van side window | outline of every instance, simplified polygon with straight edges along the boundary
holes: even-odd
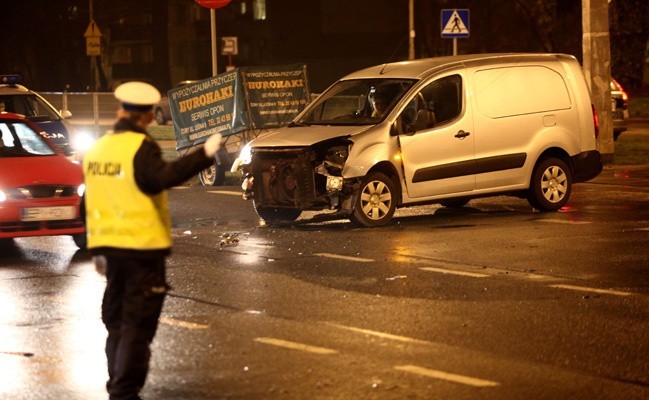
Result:
[[[460,75],[452,75],[434,81],[425,87],[411,100],[402,113],[401,117],[402,132],[414,132],[445,124],[453,120],[459,116],[462,110],[463,99],[462,79]]]

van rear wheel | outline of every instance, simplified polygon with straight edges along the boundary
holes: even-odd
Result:
[[[376,227],[386,225],[391,219],[395,211],[397,202],[396,195],[396,189],[391,179],[384,174],[379,172],[372,172],[366,176],[361,185],[360,191],[353,211],[349,219],[355,224],[367,227]]]
[[[555,211],[565,206],[571,194],[572,180],[572,172],[566,163],[562,159],[551,157],[542,160],[536,165],[532,174],[530,186],[527,198],[531,206],[541,211]]]

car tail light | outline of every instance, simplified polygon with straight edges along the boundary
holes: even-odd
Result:
[[[597,139],[599,135],[599,122],[598,118],[594,104],[591,104],[593,117],[593,121],[595,130],[595,138]]]
[[[628,102],[629,98],[628,95],[621,85],[613,78],[611,78],[613,82],[616,87],[616,89],[622,93],[623,108],[624,110],[628,109]]]

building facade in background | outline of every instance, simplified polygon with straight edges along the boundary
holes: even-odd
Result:
[[[25,84],[39,91],[109,91],[122,82],[135,79],[150,82],[164,93],[180,81],[208,78],[212,73],[210,27],[210,12],[192,0],[60,0],[49,2],[38,0],[23,0],[4,5],[0,18],[0,73],[18,73],[23,75]],[[218,45],[220,54],[222,37],[237,37],[238,55],[218,57],[218,72],[224,72],[231,62],[234,67],[303,63],[307,65],[312,92],[320,92],[341,76],[358,69],[391,61],[406,60],[408,53],[408,0],[232,0],[227,6],[216,10]],[[514,52],[562,52],[572,54],[581,59],[581,0],[522,0],[503,6],[500,0],[415,0],[416,58],[449,55],[452,51],[452,40],[440,38],[439,15],[443,8],[467,8],[471,10],[471,36],[459,41],[459,53]],[[643,75],[646,64],[649,23],[649,4],[644,0],[615,0],[610,3],[613,74],[625,87],[636,93],[648,92],[649,77]],[[84,33],[90,21],[89,1],[93,3],[94,19],[101,31],[101,54],[93,63],[87,54]]]

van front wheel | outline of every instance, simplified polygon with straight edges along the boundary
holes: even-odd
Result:
[[[254,206],[255,210],[258,216],[262,219],[269,225],[273,225],[282,223],[291,222],[295,221],[301,214],[301,209],[283,208],[266,207],[258,205],[255,201]]]
[[[541,161],[536,165],[531,178],[530,187],[528,191],[528,202],[535,208],[541,211],[556,211],[563,207],[567,202],[571,194],[572,180],[572,173],[568,166],[565,162],[558,158],[550,157]]]
[[[396,191],[393,182],[385,174],[378,172],[372,172],[366,176],[361,185],[360,191],[353,211],[349,218],[353,223],[367,227],[376,227],[385,225],[391,220],[396,208]]]

